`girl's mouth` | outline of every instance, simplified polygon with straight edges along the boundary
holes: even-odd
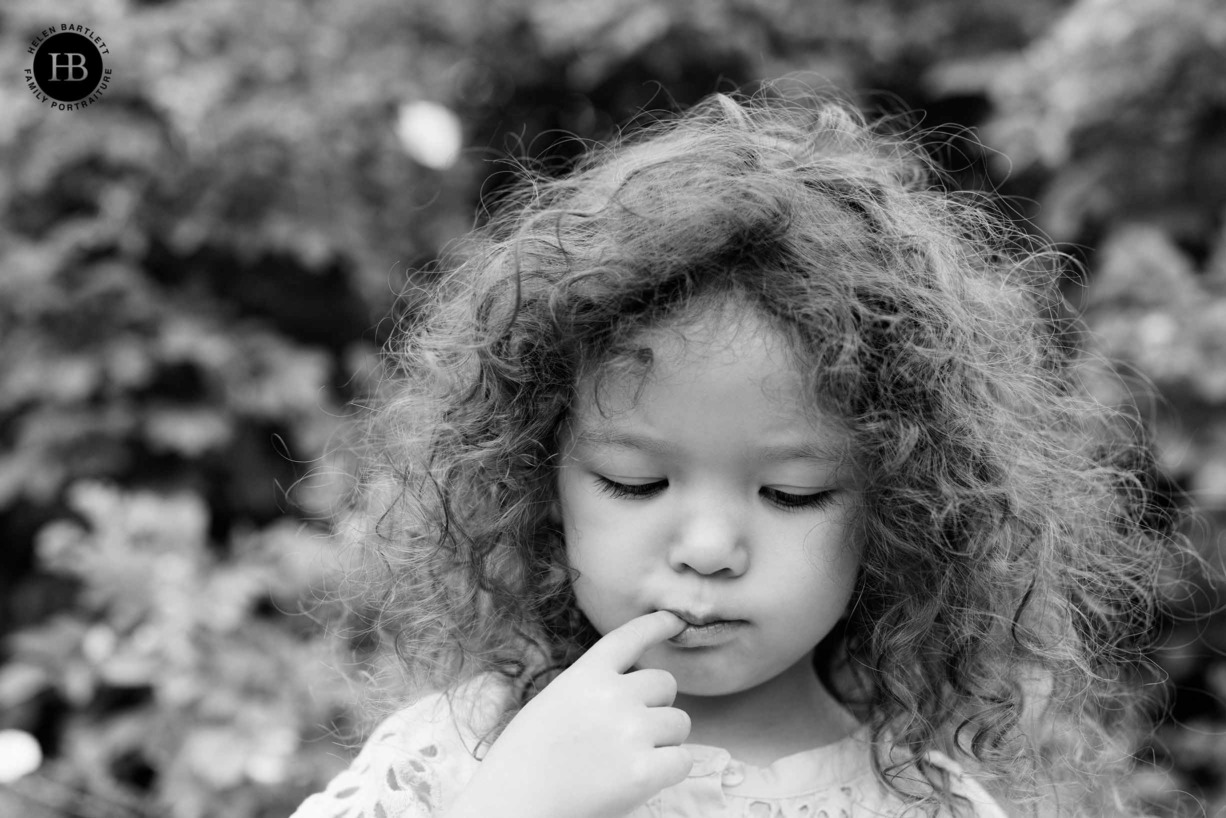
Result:
[[[686,614],[673,612],[688,623],[687,628],[667,641],[673,646],[683,648],[698,648],[719,646],[734,639],[747,623],[742,620],[729,620],[692,617]]]

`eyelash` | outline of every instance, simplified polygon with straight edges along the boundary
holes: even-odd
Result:
[[[791,494],[764,487],[761,492],[775,505],[779,508],[786,511],[796,511],[820,508],[828,504],[834,498],[834,492],[830,490],[804,495]]]
[[[774,506],[785,511],[796,511],[823,507],[833,499],[834,492],[829,490],[806,495],[792,494],[765,487],[760,491]],[[597,475],[597,487],[601,492],[618,499],[645,499],[657,495],[668,485],[667,480],[644,484],[625,484]]]
[[[656,495],[668,485],[666,481],[660,481],[644,484],[625,484],[614,481],[597,474],[597,488],[602,492],[610,496],[621,499],[643,499]]]

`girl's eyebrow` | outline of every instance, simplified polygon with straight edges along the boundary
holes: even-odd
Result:
[[[680,448],[667,441],[649,436],[603,428],[589,429],[577,432],[572,440],[578,444],[632,449],[662,456],[676,455]],[[760,460],[775,462],[794,460],[816,460],[828,463],[838,459],[830,446],[815,442],[776,444],[763,447],[756,452]]]

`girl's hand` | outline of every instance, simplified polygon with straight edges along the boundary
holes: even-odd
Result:
[[[684,780],[694,763],[687,750],[679,746],[688,736],[691,725],[687,713],[671,706],[678,690],[673,675],[657,668],[628,672],[648,648],[681,632],[686,624],[672,613],[660,611],[635,618],[610,632],[526,705],[498,738],[449,815],[454,818],[620,818],[663,789]]]

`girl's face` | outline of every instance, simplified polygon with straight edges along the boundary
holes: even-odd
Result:
[[[752,689],[806,660],[843,614],[855,585],[860,555],[849,536],[848,518],[859,496],[839,464],[847,449],[847,437],[834,423],[815,419],[802,402],[802,378],[787,364],[783,339],[752,314],[733,320],[719,310],[685,326],[684,339],[661,332],[644,339],[655,360],[647,375],[614,372],[601,381],[598,405],[591,381],[583,383],[561,440],[558,479],[559,506],[569,562],[579,573],[574,588],[580,608],[602,635],[640,615],[667,608],[693,624],[677,637],[648,650],[637,666],[670,670],[684,694],[718,696]]]

